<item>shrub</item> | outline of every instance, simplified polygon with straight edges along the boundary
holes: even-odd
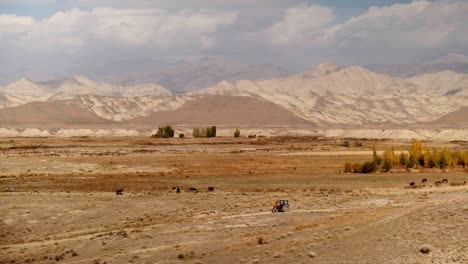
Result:
[[[350,147],[350,142],[347,140],[345,140],[342,145],[344,147],[348,147],[346,148]]]
[[[357,147],[362,147],[363,145],[363,143],[359,141],[355,141],[357,142],[354,142],[354,146]]]
[[[365,162],[362,166],[361,174],[362,173],[372,173],[376,171],[377,171],[377,165],[375,161],[371,161],[373,162]]]
[[[358,163],[354,163],[352,167],[352,172],[355,173],[361,173],[362,171],[362,165]]]
[[[350,162],[346,162],[344,166],[344,172],[347,173],[353,172],[353,166]]]
[[[184,138],[186,136],[182,133],[180,133],[179,136],[179,138]]]

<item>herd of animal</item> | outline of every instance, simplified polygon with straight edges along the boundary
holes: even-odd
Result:
[[[448,179],[443,179],[440,181],[436,181],[433,183],[437,186],[441,185],[442,184],[447,184],[449,183]],[[426,184],[428,180],[426,179],[428,178],[423,178],[421,182],[421,184]],[[409,185],[411,187],[416,187],[416,182],[410,182]],[[464,181],[463,184],[464,186],[466,183],[466,181]]]
[[[177,193],[181,193],[183,189],[180,187],[174,187],[171,189]],[[188,192],[198,192],[198,189],[196,188],[190,187],[189,189],[188,187]],[[116,191],[116,195],[123,195],[123,188],[121,189],[117,189]],[[214,192],[214,187],[208,187],[208,192]]]

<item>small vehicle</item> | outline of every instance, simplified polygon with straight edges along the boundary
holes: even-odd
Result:
[[[289,203],[287,199],[280,199],[282,200],[277,200],[273,206],[272,211],[272,213],[281,212],[288,212],[289,210]]]

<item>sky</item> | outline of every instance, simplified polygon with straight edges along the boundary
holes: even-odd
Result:
[[[395,64],[418,63],[427,59],[452,53],[468,54],[468,0],[416,0],[412,1],[386,0],[219,0],[0,0],[0,74],[5,74],[24,71],[39,71],[52,76],[70,73],[103,65],[111,66],[130,60],[134,62],[151,60],[170,61],[209,56],[223,58],[243,63],[268,63],[281,66],[291,71],[300,71],[324,62],[332,62],[342,65]]]

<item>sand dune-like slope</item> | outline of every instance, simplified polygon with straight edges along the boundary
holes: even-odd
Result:
[[[169,111],[154,112],[147,116],[133,119],[128,123],[137,124],[165,124],[204,125],[300,125],[312,125],[312,123],[306,120],[296,116],[282,107],[270,102],[263,101],[253,98],[237,96],[210,96],[187,102],[181,107],[175,110]]]
[[[468,107],[463,107],[458,110],[448,114],[438,119],[431,122],[430,123],[430,124],[441,125],[454,125],[452,126],[468,125]]]
[[[0,125],[4,125],[47,124],[105,124],[110,122],[86,110],[75,105],[67,104],[59,102],[33,102],[20,106],[0,109]]]

